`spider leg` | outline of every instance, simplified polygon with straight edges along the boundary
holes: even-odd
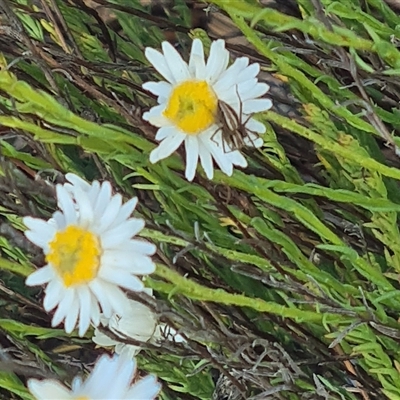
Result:
[[[250,114],[243,125],[243,129],[244,129],[246,133],[246,137],[248,138],[251,143],[253,147],[257,147],[255,145],[255,140],[256,140],[261,137],[259,133],[254,131],[247,128],[246,127],[247,123],[249,122],[252,117]]]
[[[225,145],[226,147],[228,144],[226,139],[224,137],[223,132],[223,128],[222,126],[218,128],[217,128],[215,132],[213,134],[210,139],[218,146],[221,144],[219,143],[214,139],[216,135],[220,132],[222,132],[221,139],[222,145],[222,149],[224,153],[227,153]],[[228,151],[229,149],[230,151],[229,147],[228,145]]]
[[[218,144],[219,143],[215,141],[214,138],[217,134],[218,132],[222,130],[222,127],[218,127],[220,128],[217,128],[210,138],[217,146]]]

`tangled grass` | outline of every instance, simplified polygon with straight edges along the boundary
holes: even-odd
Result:
[[[83,339],[49,327],[51,318],[41,307],[42,291],[25,287],[24,278],[44,261],[40,251],[23,238],[22,216],[49,217],[55,208],[54,184],[63,181],[63,174],[71,171],[83,177],[110,180],[121,194],[139,197],[139,213],[147,222],[143,236],[157,244],[157,271],[145,283],[154,289],[157,300],[143,294],[135,295],[188,340],[184,343],[145,344],[138,358],[140,369],[157,374],[163,385],[162,399],[378,399],[400,400],[400,295],[399,170],[400,90],[400,15],[381,0],[303,0],[282,2],[211,0],[206,13],[201,10],[208,4],[181,0],[159,3],[155,8],[135,0],[49,1],[0,0],[0,201],[0,397],[6,399],[32,399],[24,385],[28,377],[56,377],[67,382],[78,373],[87,370],[103,350],[95,348],[88,335]],[[165,36],[174,41],[186,60],[193,35],[208,43],[207,31],[213,39],[225,36],[233,56],[245,55],[262,65],[261,78],[270,84],[274,109],[259,116],[267,127],[262,150],[247,153],[249,167],[228,177],[219,172],[211,182],[201,174],[190,184],[184,178],[181,152],[153,166],[147,159],[154,144],[155,129],[142,121],[141,114],[156,102],[140,85],[156,76],[143,56],[145,46],[158,47]],[[201,22],[193,22],[194,11],[201,14]]]

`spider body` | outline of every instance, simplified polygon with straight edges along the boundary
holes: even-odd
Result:
[[[237,89],[236,90],[240,103],[239,115],[233,107],[222,100],[218,100],[216,119],[219,125],[219,127],[212,136],[212,140],[217,133],[221,132],[222,139],[223,151],[226,153],[240,149],[249,144],[245,139],[248,138],[252,144],[255,139],[259,137],[257,133],[249,130],[246,126],[252,116],[252,114],[248,116],[246,120],[242,122],[242,104]],[[250,137],[252,136],[256,136],[255,138]]]

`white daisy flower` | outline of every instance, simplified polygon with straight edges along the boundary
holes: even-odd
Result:
[[[121,194],[113,195],[110,182],[100,184],[97,180],[90,184],[72,174],[66,174],[67,184],[56,186],[58,205],[61,211],[55,212],[49,221],[28,217],[22,219],[28,230],[24,233],[28,239],[43,249],[47,264],[30,275],[25,282],[29,286],[46,285],[43,307],[47,312],[56,309],[52,321],[52,326],[57,326],[64,320],[65,331],[70,334],[78,323],[80,337],[84,335],[91,323],[95,326],[99,325],[101,311],[108,319],[114,313],[122,313],[129,305],[128,298],[121,288],[140,292],[145,288],[139,277],[154,272],[155,266],[150,257],[156,250],[154,245],[144,240],[132,239],[144,228],[144,220],[130,217],[137,204],[137,197],[123,204]]]
[[[104,347],[114,347],[115,354],[122,354],[129,358],[133,358],[141,349],[142,347],[124,343],[124,339],[133,339],[142,342],[149,342],[156,343],[163,337],[176,342],[181,342],[185,339],[172,328],[164,324],[158,324],[157,317],[151,309],[138,301],[133,300],[129,300],[129,307],[122,315],[114,314],[109,319],[102,316],[100,320],[102,325],[109,328],[117,337],[121,338],[121,341],[113,339],[96,327],[92,341],[98,345]],[[147,294],[152,295],[152,289],[145,288],[144,290]]]
[[[136,373],[136,361],[117,356],[111,357],[104,355],[96,362],[94,369],[84,383],[80,377],[73,378],[72,391],[56,380],[49,379],[43,380],[29,379],[27,384],[30,391],[36,400],[75,400],[79,399],[92,400],[98,399],[109,400],[151,400],[155,399],[161,389],[161,385],[157,381],[155,376],[149,375],[132,384],[132,381]]]
[[[240,123],[245,124],[249,137],[244,140],[249,146],[260,147],[264,141],[257,135],[265,132],[265,126],[251,117],[251,114],[267,110],[273,105],[270,99],[260,99],[270,89],[267,84],[258,82],[257,75],[261,67],[255,63],[250,65],[247,57],[238,58],[229,68],[229,53],[225,48],[225,42],[221,40],[213,41],[207,62],[205,62],[202,42],[198,39],[194,39],[192,46],[189,63],[185,63],[173,46],[167,42],[162,43],[163,54],[152,48],[146,48],[145,56],[158,72],[168,81],[143,83],[143,88],[158,96],[158,105],[143,115],[143,119],[160,128],[155,139],[162,142],[150,153],[150,161],[154,163],[169,156],[184,142],[186,153],[186,177],[190,182],[194,178],[199,158],[207,177],[213,179],[213,159],[223,172],[230,176],[233,171],[233,165],[247,167],[247,161],[238,150],[227,149],[222,136],[221,123],[218,119],[218,101],[223,102],[232,108],[238,117]]]

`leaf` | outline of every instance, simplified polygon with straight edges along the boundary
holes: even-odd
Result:
[[[70,336],[62,330],[46,328],[31,326],[25,324],[14,320],[8,319],[0,319],[0,327],[5,330],[18,337],[22,338],[26,336],[34,336],[38,338],[38,339],[55,338],[62,336]]]

